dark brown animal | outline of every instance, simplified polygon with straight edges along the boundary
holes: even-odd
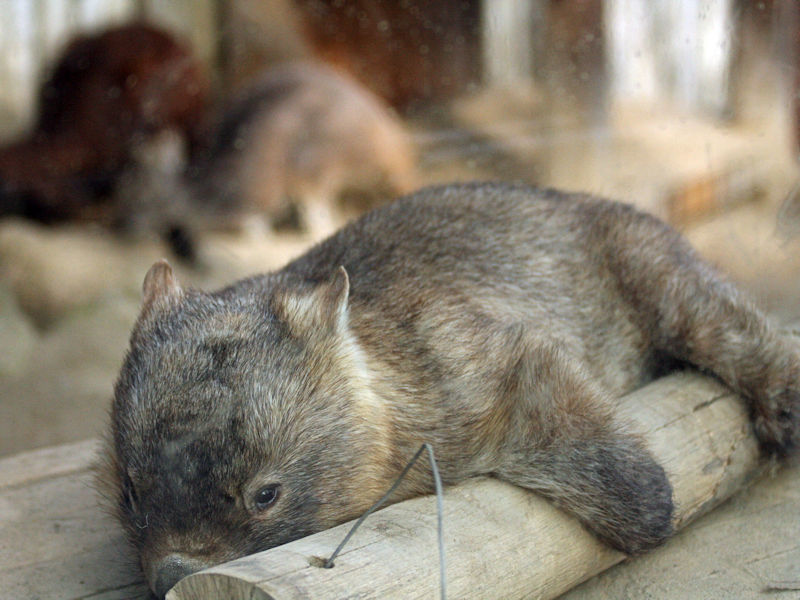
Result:
[[[109,29],[98,34],[77,38],[68,45],[39,92],[37,117],[33,130],[23,138],[0,149],[0,215],[15,214],[46,222],[74,219],[103,219],[116,177],[128,160],[135,145],[151,134],[171,128],[185,136],[190,146],[200,139],[209,85],[203,70],[189,48],[161,29],[145,24],[130,24]]]
[[[430,188],[366,215],[277,272],[247,279],[213,293],[181,288],[166,262],[157,263],[145,277],[143,306],[115,391],[104,478],[153,590],[162,596],[179,578],[198,569],[289,541],[358,516],[384,492],[422,441],[434,445],[444,481],[451,484],[475,475],[490,474],[547,496],[613,547],[635,555],[661,543],[672,533],[673,504],[670,484],[643,441],[615,415],[615,400],[679,360],[714,374],[744,397],[752,416],[753,428],[766,453],[784,456],[796,446],[800,433],[800,356],[753,305],[702,261],[679,234],[656,219],[626,206],[586,196],[495,183]],[[414,471],[393,500],[431,492],[430,478]]]

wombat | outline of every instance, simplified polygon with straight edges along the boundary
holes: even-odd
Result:
[[[412,139],[391,109],[355,81],[323,65],[310,62],[294,62],[268,69],[232,100],[213,129],[209,149],[186,167],[186,172],[167,179],[141,161],[133,166],[118,192],[120,208],[133,220],[153,222],[146,229],[159,229],[163,220],[173,224],[181,213],[189,230],[236,227],[251,215],[264,215],[272,222],[287,221],[292,209],[300,213],[296,221],[320,238],[334,230],[335,203],[349,193],[363,198],[392,196],[412,190],[415,179],[415,163]]]
[[[293,540],[358,516],[384,492],[423,441],[434,446],[445,485],[481,474],[495,476],[549,497],[612,547],[633,555],[662,543],[672,532],[673,503],[670,484],[644,443],[615,415],[615,400],[676,363],[688,363],[715,375],[746,399],[755,433],[766,453],[784,457],[800,438],[800,356],[756,308],[700,258],[675,230],[632,207],[584,195],[503,184],[460,184],[426,189],[368,213],[275,273],[249,278],[213,293],[181,288],[167,262],[156,263],[145,276],[143,304],[115,390],[105,480],[153,591],[161,597],[180,578],[196,570]],[[432,491],[429,474],[418,468],[394,495],[394,501]]]

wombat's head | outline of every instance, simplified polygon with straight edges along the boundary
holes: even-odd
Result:
[[[290,284],[278,278],[246,281],[236,287],[211,294],[181,288],[166,261],[154,265],[145,278],[143,310],[131,336],[131,345],[115,389],[106,473],[102,477],[154,592],[160,597],[183,576],[202,568],[271,547],[328,527],[359,514],[386,489],[381,457],[387,451],[382,434],[382,413],[369,390],[368,375],[358,347],[348,329],[348,277],[343,268],[323,282]]]

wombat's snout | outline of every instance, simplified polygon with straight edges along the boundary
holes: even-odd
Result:
[[[210,565],[202,561],[179,554],[174,552],[144,567],[150,588],[159,599],[163,599],[168,591],[181,579]]]

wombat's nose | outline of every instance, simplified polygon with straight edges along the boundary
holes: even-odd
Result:
[[[158,598],[164,598],[167,592],[181,579],[208,566],[203,562],[177,553],[173,553],[164,557],[154,564],[152,569],[147,569],[149,582],[152,590]]]

